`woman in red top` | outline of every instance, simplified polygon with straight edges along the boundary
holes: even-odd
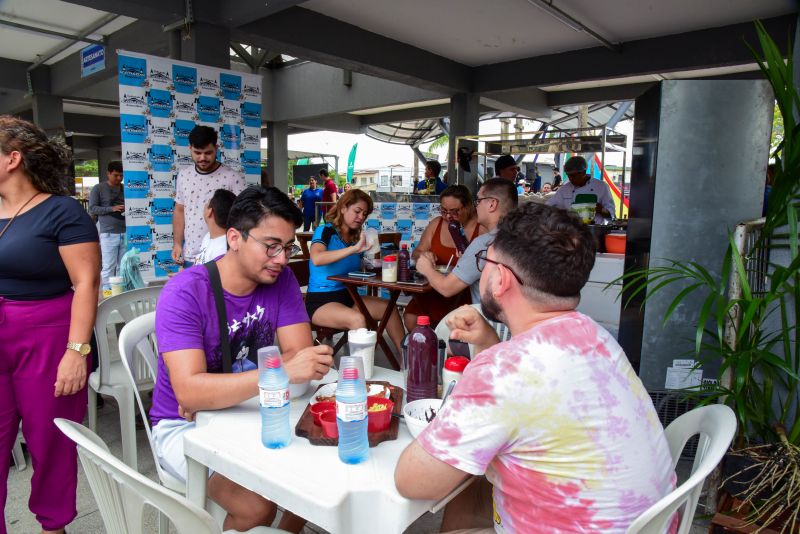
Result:
[[[440,211],[441,215],[430,221],[412,255],[416,261],[422,253],[429,252],[436,256],[436,265],[446,266],[449,262],[451,269],[458,260],[459,255],[447,226],[452,221],[459,221],[469,242],[485,231],[478,223],[472,196],[468,188],[463,185],[454,185],[446,188],[440,195]],[[450,311],[463,304],[469,304],[471,300],[468,289],[452,297],[446,297],[434,292],[415,296],[407,306],[404,316],[404,322],[408,331],[412,330],[416,325],[417,315],[429,315],[434,326]]]

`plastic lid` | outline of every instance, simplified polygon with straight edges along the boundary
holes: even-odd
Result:
[[[264,361],[264,365],[266,369],[276,369],[281,367],[281,360],[280,356],[267,356]]]
[[[384,261],[392,262],[397,261],[397,257],[394,255],[388,255],[384,257],[383,260]]]
[[[353,380],[358,379],[358,369],[356,368],[348,368],[342,370],[342,378],[346,380]]]
[[[430,324],[430,320],[429,316],[418,316],[417,321],[417,325],[429,326]]]
[[[463,372],[464,368],[470,363],[469,359],[463,356],[453,356],[446,359],[445,364],[445,369],[455,372]]]
[[[404,250],[405,250],[409,247],[405,243],[401,245],[401,249]]]

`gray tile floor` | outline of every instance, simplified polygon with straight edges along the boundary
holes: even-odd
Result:
[[[32,469],[29,461],[27,469],[18,472],[12,465],[8,481],[8,497],[5,508],[5,517],[9,534],[32,534],[40,531],[40,526],[28,509],[27,502],[29,494]],[[78,514],[76,518],[67,528],[68,534],[96,534],[107,533],[82,469],[79,469],[77,508]],[[103,408],[98,411],[98,434],[108,445],[112,453],[121,458],[121,446],[118,411],[113,399],[107,397]],[[151,452],[144,430],[139,428],[137,434],[139,471],[154,480],[158,480]],[[441,520],[441,514],[425,514],[406,530],[406,534],[426,534],[438,531]],[[146,532],[157,533],[156,514],[151,510],[146,515]],[[692,534],[699,534],[707,531],[707,522],[697,519],[692,530]],[[686,462],[680,462],[678,468],[680,482],[684,479],[690,467]],[[310,525],[305,528],[305,534],[325,534],[323,530]],[[388,366],[388,362],[383,354],[376,354],[376,365]],[[698,517],[704,512],[698,507]]]

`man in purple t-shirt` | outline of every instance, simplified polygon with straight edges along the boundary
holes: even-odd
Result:
[[[258,377],[255,361],[257,348],[279,344],[290,383],[299,383],[322,378],[332,365],[332,349],[327,346],[313,346],[309,322],[298,284],[291,270],[285,268],[289,258],[299,252],[294,243],[296,229],[302,222],[302,213],[287,196],[275,188],[250,187],[237,197],[229,214],[227,235],[229,251],[217,262],[223,289],[227,319],[227,332],[233,360],[233,373],[223,375],[219,325],[212,289],[206,268],[200,265],[187,269],[171,279],[162,292],[156,309],[156,332],[159,348],[158,373],[150,414],[156,451],[161,466],[173,476],[186,480],[186,464],[183,448],[183,433],[194,427],[193,419],[196,411],[220,409],[236,405],[258,393]],[[256,526],[270,526],[276,514],[275,504],[215,473],[208,480],[208,495],[228,512],[223,528],[245,531]],[[279,528],[298,533],[306,521],[285,512]]]

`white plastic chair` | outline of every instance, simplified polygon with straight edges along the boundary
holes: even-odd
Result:
[[[135,381],[135,375],[133,370],[145,368],[148,374],[155,380],[158,372],[157,359],[157,347],[155,337],[155,312],[150,312],[135,318],[124,326],[119,337],[119,350],[122,364],[128,383],[132,385]],[[153,436],[148,415],[138,389],[132,389],[146,433],[159,479],[164,486],[178,493],[185,494],[185,484],[167,472],[162,469],[156,455]]]
[[[120,361],[112,358],[109,342],[108,327],[112,314],[118,314],[126,324],[141,315],[155,310],[157,299],[162,287],[149,287],[125,292],[107,299],[99,304],[95,326],[95,336],[97,341],[99,365],[97,370],[91,373],[88,380],[89,389],[88,416],[89,428],[95,431],[97,420],[97,407],[96,403],[98,394],[109,395],[115,398],[119,407],[119,412],[123,459],[132,468],[137,469],[137,456],[135,434],[135,411],[132,386]],[[155,383],[153,377],[146,368],[134,368],[136,388],[140,391],[151,391]]]
[[[733,412],[727,405],[715,404],[694,409],[678,417],[664,430],[673,460],[672,465],[674,469],[685,445],[690,438],[699,433],[699,440],[690,476],[687,480],[648,509],[633,522],[627,530],[627,534],[645,533],[650,534],[662,533],[675,512],[682,508],[680,525],[677,534],[685,534],[690,531],[697,504],[705,479],[716,467],[728,449],[736,433],[737,423]]]
[[[434,330],[438,338],[444,340],[446,343],[450,338],[450,330],[446,323],[447,319],[456,311],[453,310],[446,315],[436,326]],[[511,338],[511,333],[507,326],[503,323],[491,321],[487,319],[489,323],[495,330],[500,341],[506,341]],[[485,317],[482,311],[480,304],[471,304],[481,315]],[[469,346],[471,356],[474,357],[474,347],[471,343]]]
[[[65,419],[58,418],[53,421],[63,433],[77,444],[79,456],[105,525],[107,531],[117,534],[144,534],[143,513],[146,504],[151,506],[170,519],[179,534],[220,534],[222,530],[210,514],[190,502],[184,497],[167,490],[135,471],[112,455],[101,438],[87,428]],[[251,534],[285,534],[286,531],[265,527],[257,527],[246,531]]]

